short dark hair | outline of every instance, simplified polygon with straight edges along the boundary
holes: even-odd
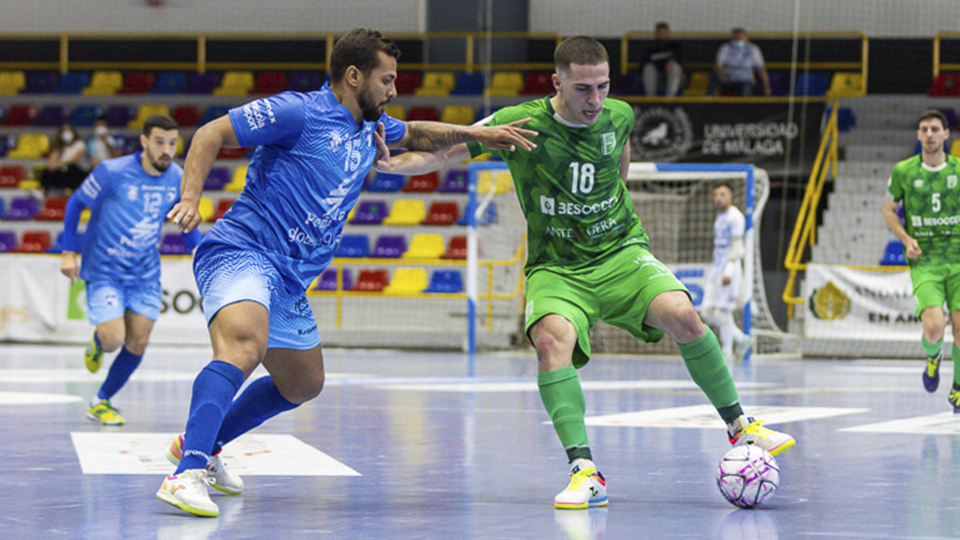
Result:
[[[721,181],[716,183],[715,183],[712,189],[714,191],[722,187],[726,187],[731,193],[732,194],[735,192],[731,183],[727,181]]]
[[[731,30],[731,34],[735,34],[740,33],[746,34],[745,28],[741,27],[735,27]]]
[[[951,129],[948,125],[948,120],[946,116],[942,111],[935,109],[928,109],[921,113],[918,119],[917,123],[919,129],[919,124],[924,121],[934,118],[939,119],[944,130]]]
[[[400,58],[400,51],[394,42],[383,37],[381,33],[374,30],[363,28],[358,28],[351,31],[340,38],[333,47],[330,60],[330,75],[331,83],[336,83],[342,80],[346,71],[350,66],[354,66],[362,73],[366,75],[379,66],[378,52],[382,52],[396,59]]]
[[[658,30],[662,28],[669,30],[669,25],[668,23],[664,21],[656,22],[655,29]]]
[[[158,128],[162,130],[175,130],[180,128],[174,119],[167,115],[154,115],[147,118],[144,122],[142,133],[145,136],[149,137],[153,128]]]
[[[557,46],[554,56],[556,70],[569,72],[573,63],[584,65],[597,65],[603,63],[609,63],[609,56],[603,45],[595,39],[585,36],[574,36],[564,40]]]

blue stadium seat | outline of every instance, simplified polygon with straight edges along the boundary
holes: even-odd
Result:
[[[450,91],[450,95],[482,95],[485,85],[483,74],[478,72],[469,73],[463,72],[457,76],[454,89]]]
[[[406,177],[401,175],[384,173],[377,172],[372,180],[368,181],[365,187],[365,191],[376,192],[393,192],[398,191],[406,184]]]
[[[370,250],[369,240],[366,235],[356,235],[350,234],[341,236],[341,241],[334,256],[348,258],[363,258],[367,256]]]
[[[198,127],[227,114],[230,108],[229,106],[211,105],[205,110],[202,118],[198,125]]]
[[[799,96],[825,96],[830,84],[830,79],[825,73],[802,73],[797,76],[796,90],[795,94]]]
[[[58,86],[54,91],[55,93],[64,94],[80,94],[84,88],[88,86],[89,82],[89,74],[86,72],[69,72],[61,76]]]
[[[907,262],[904,255],[904,245],[898,240],[891,240],[887,245],[884,254],[879,263],[882,266],[906,266]]]
[[[856,118],[853,110],[849,107],[841,107],[838,111],[838,131],[845,132],[852,130],[856,125]]]
[[[76,127],[91,127],[98,116],[102,113],[102,109],[96,105],[78,105],[73,110],[70,116],[70,122]]]
[[[459,293],[463,291],[464,287],[461,272],[456,270],[436,270],[433,274],[430,282],[428,286],[423,292],[432,293]]]
[[[186,72],[162,72],[156,77],[155,86],[150,92],[156,94],[176,94],[185,93],[188,81]]]

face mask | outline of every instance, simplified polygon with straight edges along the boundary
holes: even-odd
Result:
[[[745,48],[746,44],[746,42],[742,41],[734,41],[733,43],[732,41],[732,46],[737,49],[741,49]]]
[[[61,141],[66,144],[67,144],[71,143],[74,139],[74,137],[73,133],[69,131],[66,131],[61,134]]]
[[[94,133],[98,136],[103,136],[107,134],[109,129],[105,126],[98,126],[94,129]]]

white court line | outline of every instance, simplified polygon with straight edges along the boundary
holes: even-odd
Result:
[[[718,416],[715,408],[710,405],[693,406],[642,411],[590,417],[585,418],[586,425],[595,426],[636,427],[702,428],[726,429],[726,425]],[[745,407],[745,413],[758,419],[763,419],[766,424],[778,424],[866,412],[870,409],[853,408],[795,407],[761,406]]]
[[[44,393],[10,392],[0,392],[0,405],[31,405],[54,404],[72,403],[82,401],[81,397],[71,395]]]
[[[960,416],[951,412],[946,412],[933,415],[907,418],[846,428],[839,431],[852,432],[889,433],[952,435],[960,435]]]
[[[74,368],[72,369],[0,369],[0,383],[23,384],[40,384],[86,382],[101,382],[103,378],[103,373],[93,374],[84,368]],[[193,382],[200,370],[190,371],[178,371],[147,369],[137,369],[131,377],[131,381],[138,382]],[[367,377],[363,374],[353,373],[326,373],[327,380],[354,379]],[[266,374],[265,370],[259,369],[251,378],[255,378],[257,373]]]
[[[417,382],[399,378],[389,382],[369,383],[384,389],[414,391],[457,392],[538,392],[539,388],[535,379],[511,381],[493,380],[486,381],[468,378],[428,379]],[[689,380],[634,380],[630,381],[582,381],[581,386],[584,391],[644,390],[698,390],[696,384]],[[764,388],[773,386],[768,383],[739,383],[737,388]]]

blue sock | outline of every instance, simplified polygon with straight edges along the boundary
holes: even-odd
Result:
[[[199,373],[194,382],[189,417],[185,428],[183,455],[175,474],[179,474],[188,469],[204,469],[211,453],[216,435],[219,431],[225,413],[230,406],[234,396],[244,380],[243,372],[237,367],[225,362],[214,360]]]
[[[243,393],[233,402],[225,415],[215,442],[213,453],[241,435],[255,428],[268,419],[299,406],[290,402],[279,393],[270,376],[265,376],[253,381]]]
[[[121,351],[114,360],[109,370],[108,374],[97,395],[98,399],[103,400],[109,400],[123,387],[142,360],[142,355],[133,355],[126,347],[122,347]]]

